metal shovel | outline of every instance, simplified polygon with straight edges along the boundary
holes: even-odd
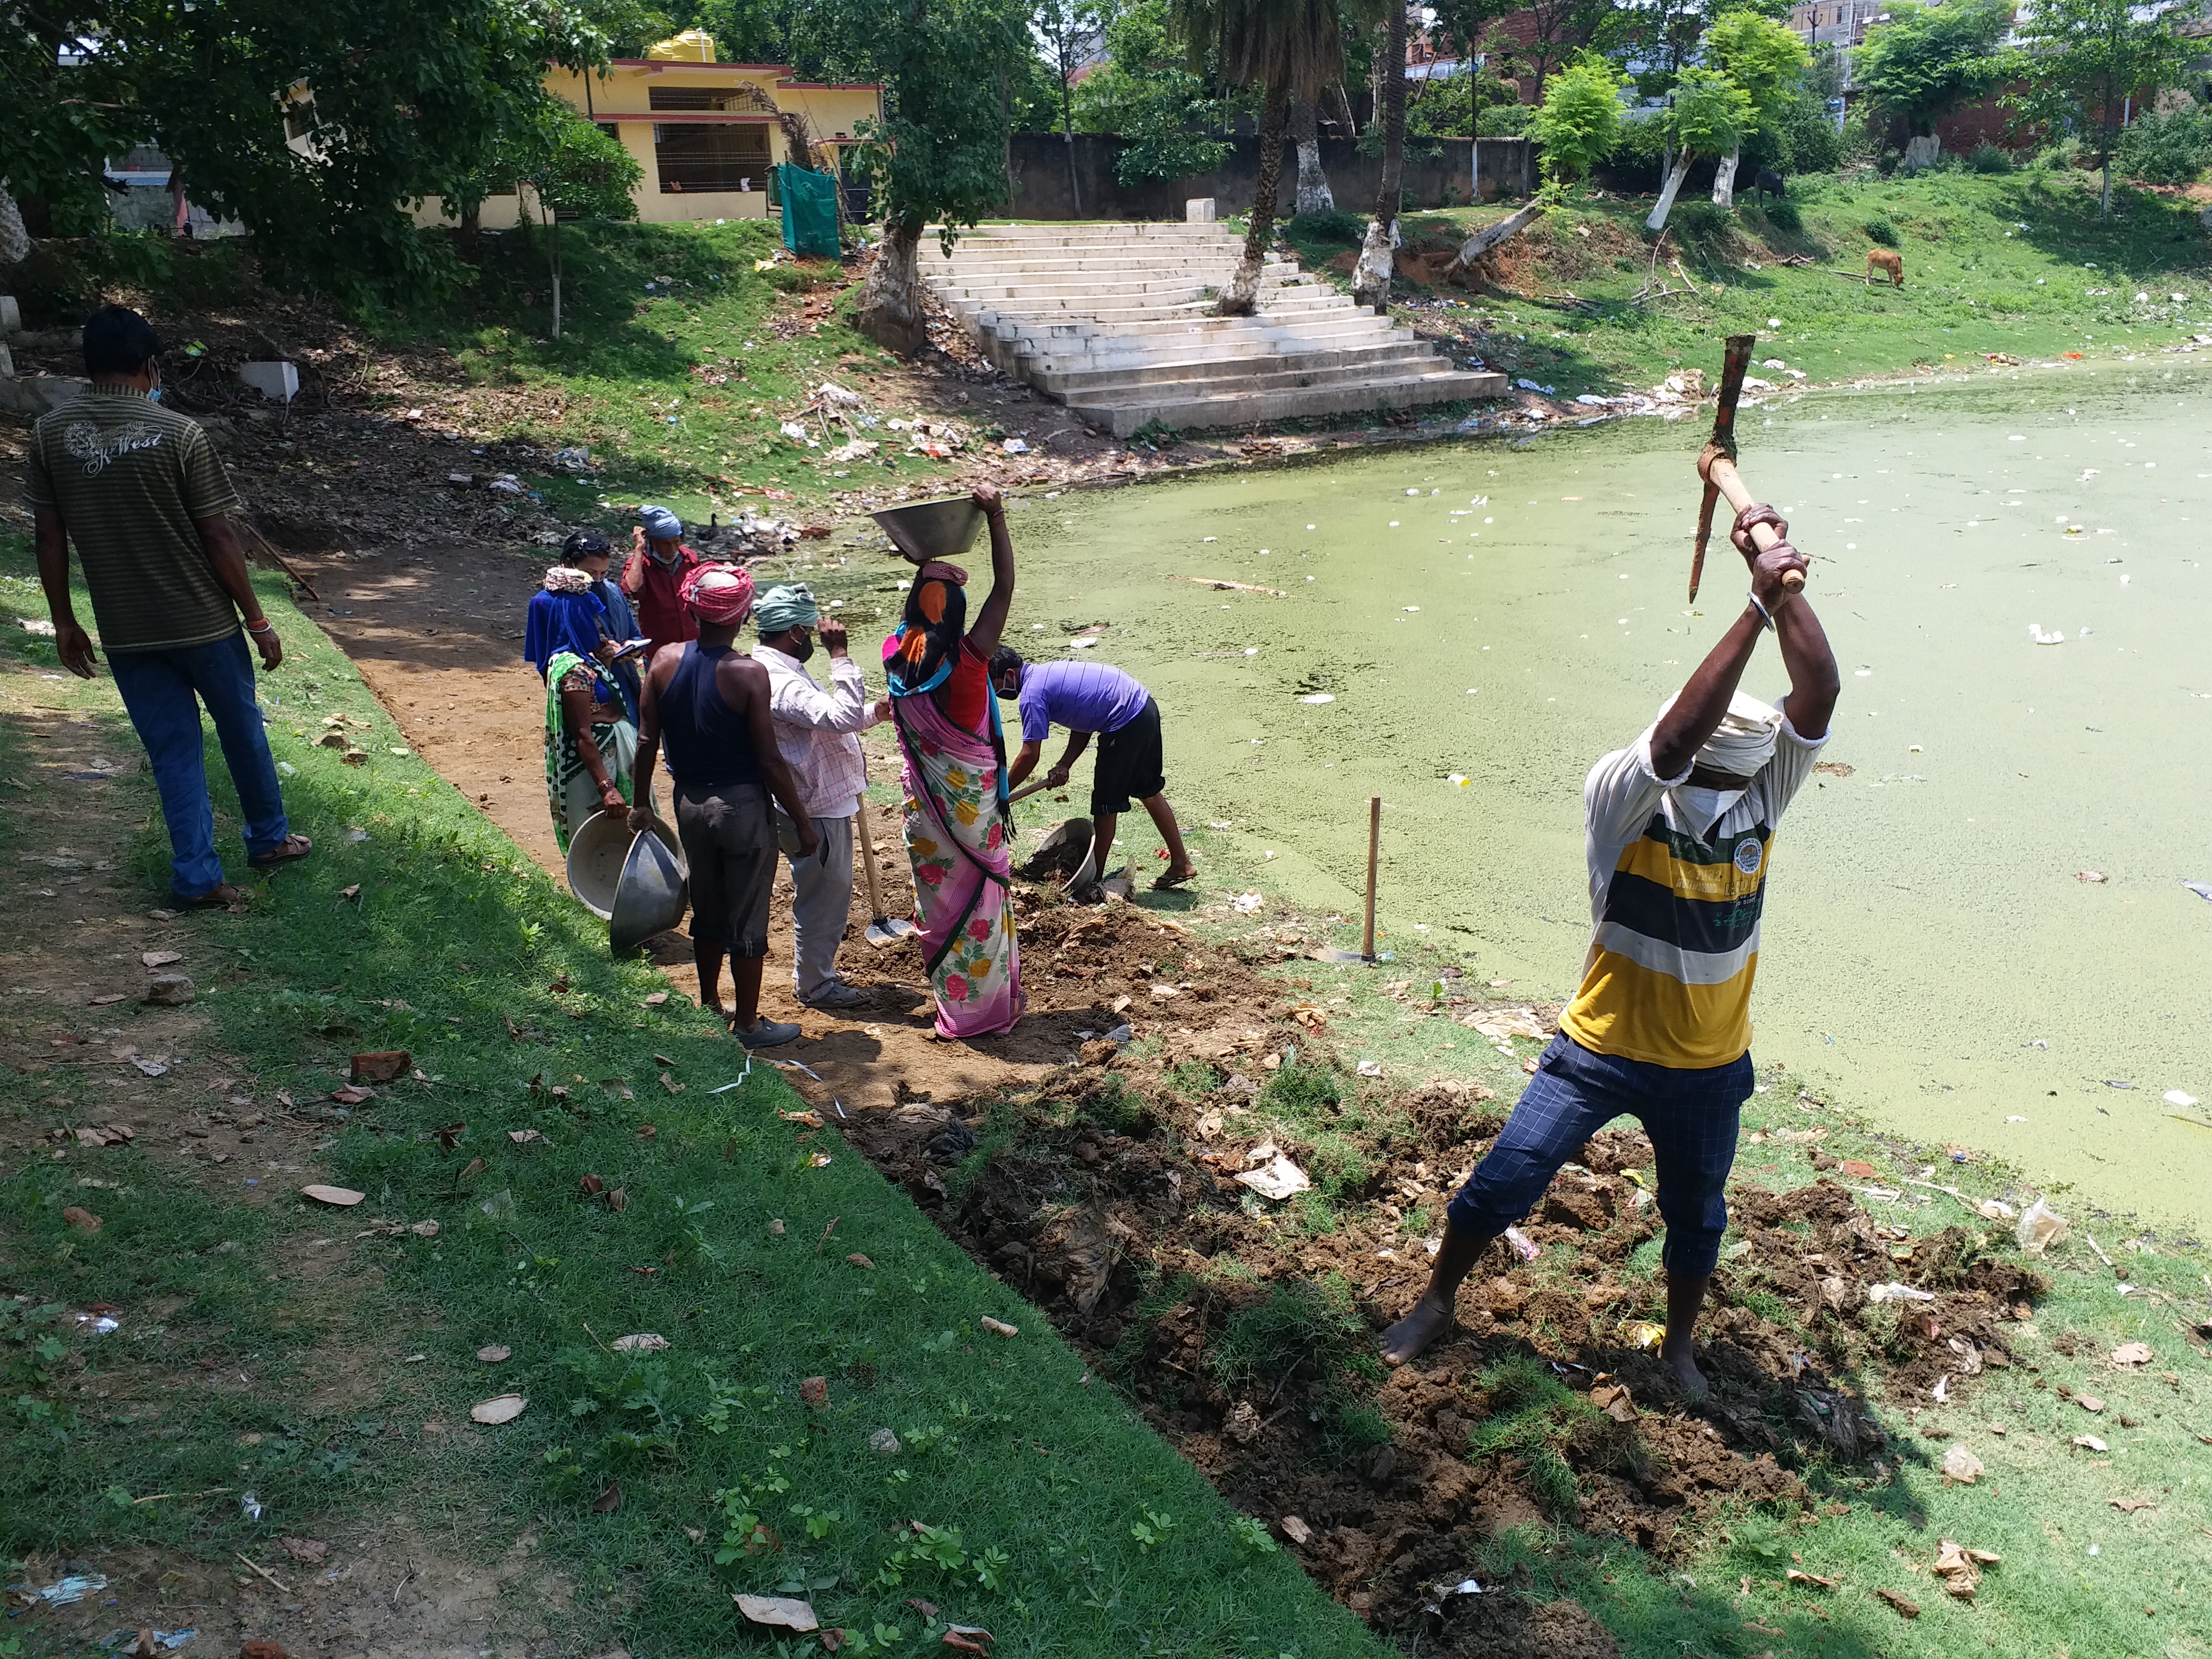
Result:
[[[863,867],[872,918],[864,935],[867,943],[878,949],[893,946],[918,932],[913,921],[902,918],[886,918],[880,894],[880,880],[865,799],[857,815],[864,854]]]

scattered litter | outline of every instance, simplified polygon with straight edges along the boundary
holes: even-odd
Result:
[[[1285,1515],[1278,1522],[1279,1530],[1294,1545],[1304,1546],[1310,1540],[1312,1532],[1310,1525],[1297,1515]]]
[[[2149,1500],[2130,1498],[2116,1498],[2109,1500],[2110,1505],[2125,1514],[2132,1514],[2145,1510],[2157,1508],[2156,1504]]]
[[[1937,1558],[1929,1571],[1943,1581],[1947,1592],[1958,1599],[1972,1600],[1981,1581],[1981,1566],[1996,1565],[2002,1559],[1996,1552],[1960,1546],[1952,1540],[1945,1539],[1939,1541]]]
[[[1946,1453],[1942,1460],[1942,1471],[1947,1479],[1967,1485],[1975,1484],[1984,1471],[1984,1465],[1977,1456],[1961,1444],[1953,1444]]]
[[[335,1207],[351,1207],[363,1201],[365,1194],[357,1190],[322,1184],[311,1184],[300,1188],[301,1194],[318,1202]]]
[[[797,1599],[738,1594],[732,1598],[744,1616],[754,1624],[788,1628],[799,1632],[812,1632],[819,1628],[816,1613],[810,1602]]]
[[[511,1357],[512,1349],[501,1345],[488,1345],[477,1351],[475,1358],[481,1362],[490,1364],[502,1363]]]
[[[495,1425],[506,1424],[518,1419],[526,1408],[526,1397],[518,1394],[506,1394],[482,1401],[471,1407],[470,1414],[472,1420],[481,1425]]]
[[[250,1521],[258,1522],[264,1515],[264,1507],[254,1495],[248,1493],[241,1496],[240,1507],[242,1514]]]
[[[1425,1603],[1425,1611],[1434,1613],[1441,1613],[1443,1603],[1452,1597],[1467,1595],[1480,1595],[1484,1593],[1480,1583],[1471,1577],[1458,1581],[1441,1580],[1429,1586],[1429,1595]]]
[[[2076,872],[2075,878],[2078,881],[2087,884],[2105,884],[2110,879],[2105,872],[2087,870]]]
[[[1665,1335],[1664,1324],[1646,1320],[1624,1322],[1619,1329],[1622,1338],[1634,1347],[1646,1351],[1656,1351],[1662,1346]]]
[[[2074,1402],[2082,1409],[2093,1414],[2101,1414],[2106,1408],[2106,1402],[2100,1397],[2086,1394],[2076,1394]]]
[[[1334,694],[1322,693],[1315,693],[1299,696],[1297,701],[1302,704],[1311,706],[1317,706],[1333,703],[1335,700]]]
[[[2020,1217],[2014,1235],[2017,1246],[2028,1255],[2042,1255],[2051,1245],[2063,1240],[2069,1229],[2071,1223],[2049,1208],[2045,1200],[2039,1197]]]
[[[660,1334],[651,1333],[637,1333],[617,1337],[610,1346],[617,1352],[654,1352],[666,1351],[671,1346],[669,1340]]]
[[[1255,915],[1261,910],[1265,902],[1262,894],[1252,892],[1240,895],[1231,900],[1231,908],[1236,915]]]
[[[1872,1304],[1892,1301],[1915,1301],[1935,1302],[1937,1298],[1935,1293],[1899,1282],[1889,1282],[1868,1286],[1868,1299]]]
[[[1793,1567],[1786,1571],[1785,1577],[1787,1583],[1808,1585],[1832,1589],[1837,1588],[1840,1581],[1837,1578],[1817,1574],[1801,1569]]]
[[[1018,437],[1010,437],[1004,441],[1001,447],[1004,453],[1012,455],[1025,454],[1030,453],[1030,447],[1024,440]]]
[[[873,1431],[869,1437],[868,1445],[872,1453],[884,1456],[895,1456],[902,1450],[901,1444],[894,1431],[887,1426]]]
[[[2174,1089],[2166,1092],[2162,1097],[2166,1104],[2185,1109],[2195,1107],[2200,1103],[2196,1097],[2179,1089]]]
[[[987,1315],[980,1316],[979,1322],[983,1328],[1002,1338],[1010,1339],[1018,1335],[1019,1328]]]
[[[37,1599],[53,1607],[73,1605],[82,1600],[86,1595],[106,1589],[109,1580],[103,1575],[70,1575],[64,1577],[44,1587],[33,1589],[27,1586],[10,1586],[10,1589],[27,1589]]]
[[[2013,1206],[2000,1200],[1990,1199],[1983,1200],[1975,1206],[1977,1213],[1984,1218],[1995,1221],[2010,1221],[2014,1219],[2016,1212]]]
[[[1590,1402],[1616,1423],[1627,1424],[1636,1419],[1637,1413],[1629,1389],[1626,1385],[1610,1384],[1592,1388],[1589,1396]]]
[[[1267,1160],[1262,1166],[1241,1172],[1233,1178],[1267,1199],[1280,1201],[1311,1188],[1313,1182],[1303,1170],[1270,1144],[1265,1144],[1252,1155],[1267,1154]]]
[[[2063,643],[2065,636],[2062,630],[2045,630],[2039,623],[2031,623],[2027,626],[2027,631],[2033,643],[2043,646],[2050,646]]]
[[[1526,1262],[1534,1262],[1541,1254],[1540,1248],[1516,1225],[1507,1228],[1503,1236],[1509,1246]]]
[[[2117,1367],[2130,1367],[2148,1364],[2154,1357],[2154,1352],[2148,1344],[2139,1341],[2132,1341],[2118,1346],[2112,1353],[2112,1363]]]
[[[1380,1078],[1382,1074],[1382,1067],[1381,1062],[1370,1060],[1358,1061],[1357,1067],[1358,1075],[1370,1078]]]
[[[2099,1437],[2090,1434],[2080,1434],[2072,1437],[2071,1443],[2075,1446],[2100,1454],[2106,1453],[2109,1449],[2107,1443]]]

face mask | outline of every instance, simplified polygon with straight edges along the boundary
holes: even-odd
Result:
[[[1745,798],[1747,791],[1741,789],[1724,791],[1704,787],[1681,787],[1669,791],[1677,814],[1702,840],[1734,805]]]
[[[162,388],[157,384],[147,394],[149,402],[161,403],[162,396]]]
[[[786,653],[796,661],[803,663],[810,659],[815,650],[814,640],[811,633],[802,633]]]

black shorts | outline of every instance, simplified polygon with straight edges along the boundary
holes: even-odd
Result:
[[[1140,712],[1116,731],[1098,737],[1091,808],[1092,817],[1127,813],[1133,803],[1160,793],[1165,787],[1161,720],[1157,703],[1149,697]]]
[[[690,935],[697,942],[724,945],[733,958],[761,957],[767,954],[771,892],[780,858],[765,787],[739,784],[716,790],[695,790],[678,786],[675,793],[676,826],[687,862],[692,916]]]

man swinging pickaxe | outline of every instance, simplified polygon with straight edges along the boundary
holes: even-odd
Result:
[[[1747,556],[1786,544],[1788,525],[1771,506],[1755,503],[1736,471],[1734,422],[1756,337],[1747,333],[1728,337],[1713,431],[1697,463],[1705,483],[1687,597],[1693,603],[1698,596],[1717,501],[1724,495],[1737,515],[1730,539]],[[1783,575],[1783,585],[1794,593],[1804,586],[1803,571],[1791,568]]]

